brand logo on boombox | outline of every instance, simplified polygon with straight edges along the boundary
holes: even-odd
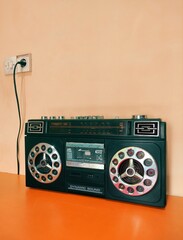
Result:
[[[30,120],[26,123],[25,138],[26,168],[26,186],[63,192],[75,193],[102,197],[122,201],[137,203],[154,206],[164,207],[166,203],[166,124],[159,119],[148,119],[143,116],[136,116],[131,119],[105,119],[102,117],[77,117],[73,119],[57,118],[53,117],[49,119],[45,117],[41,119]]]

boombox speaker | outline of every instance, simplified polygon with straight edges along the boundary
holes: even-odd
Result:
[[[140,116],[129,119],[106,119],[97,116],[93,117],[85,117],[77,117],[73,119],[57,118],[46,118],[29,120],[26,124],[25,133],[26,174],[26,186],[36,188],[44,189],[95,196],[116,200],[160,207],[166,206],[166,124],[159,119],[150,119]]]

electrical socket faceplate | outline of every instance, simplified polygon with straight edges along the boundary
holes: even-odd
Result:
[[[6,58],[4,62],[4,70],[5,74],[9,75],[7,74],[13,74],[14,67],[16,63],[16,56],[11,57],[7,58]]]
[[[21,66],[20,64],[17,66],[16,73],[29,72],[32,70],[32,56],[29,52],[29,54],[25,54],[9,57],[5,59],[4,64],[4,71],[6,75],[13,74],[14,67],[17,62],[23,59],[27,60],[26,61],[26,66],[22,67]]]
[[[23,67],[21,67],[20,63],[17,67],[17,72],[30,72],[32,69],[32,57],[30,53],[29,54],[17,55],[16,58],[17,56],[16,60],[17,62],[23,60],[21,59],[25,59],[26,61],[26,65]]]

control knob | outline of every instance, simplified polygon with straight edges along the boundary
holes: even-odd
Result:
[[[132,118],[135,119],[146,119],[147,117],[147,115],[133,115]]]

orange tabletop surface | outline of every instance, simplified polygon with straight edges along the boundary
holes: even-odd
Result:
[[[109,240],[132,239],[149,240],[153,239],[157,240],[174,239],[176,240],[183,239],[183,197],[167,196],[167,205],[164,209],[110,200],[99,198],[50,191],[34,189],[25,187],[25,176],[19,176],[14,174],[0,173],[0,239],[3,240],[41,240],[54,239],[63,240],[102,239]]]

